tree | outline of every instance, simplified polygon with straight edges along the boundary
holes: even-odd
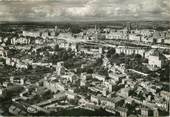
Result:
[[[70,32],[74,34],[80,33],[81,32],[81,28],[77,25],[74,25],[70,27]]]
[[[103,63],[102,58],[98,58],[96,61],[96,65],[101,65]]]
[[[115,48],[110,48],[108,51],[106,56],[109,58],[113,55],[114,55],[116,51]]]
[[[54,50],[57,51],[59,50],[59,45],[55,45]]]

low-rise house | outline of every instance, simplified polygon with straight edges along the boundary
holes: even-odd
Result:
[[[100,97],[99,96],[91,95],[90,101],[99,105],[100,103],[100,98],[99,100]]]
[[[145,49],[144,48],[134,47],[122,47],[120,46],[115,48],[116,52],[117,53],[119,54],[123,53],[127,55],[138,54],[142,56],[146,55],[145,54]]]
[[[103,97],[100,97],[101,105],[108,107],[116,108],[123,100],[124,99],[118,96],[116,97],[107,98]]]
[[[10,113],[16,116],[20,115],[24,115],[23,116],[28,114],[27,111],[23,106],[19,104],[15,104],[14,106],[14,104],[10,106],[9,109],[9,113]]]
[[[90,103],[86,103],[88,104],[84,104],[86,105],[84,106],[83,107],[89,110],[90,110],[94,111],[99,109],[102,108],[98,105],[95,105]]]
[[[16,38],[18,37],[13,37],[11,40],[11,44],[15,45],[20,44],[21,45],[26,44],[30,44],[31,41],[30,38],[22,37],[20,37]]]
[[[137,41],[140,42],[141,40],[141,36],[138,34],[129,34],[129,40],[133,41]]]
[[[168,105],[169,102],[161,100],[160,98],[159,101],[156,101],[155,104],[162,110],[168,111],[169,107],[169,103]]]
[[[85,73],[81,73],[80,78],[83,80],[88,80],[92,78],[92,75],[90,74]]]
[[[62,83],[54,81],[44,81],[44,85],[45,87],[53,92],[61,91],[65,91],[66,89],[66,88]]]
[[[92,74],[92,77],[101,81],[105,81],[106,79],[106,77],[98,74]]]
[[[40,44],[38,45],[44,44],[45,40],[43,38],[39,38],[39,37],[35,39],[34,42],[36,44]]]
[[[16,64],[16,68],[24,69],[28,69],[28,65],[25,64],[21,62],[17,63]]]
[[[148,117],[148,110],[149,112],[148,108],[141,108],[141,116],[146,117]]]
[[[66,97],[66,96],[65,92],[61,92],[56,94],[55,95],[54,93],[53,98],[60,100],[61,99],[65,99]]]
[[[166,91],[162,91],[160,92],[160,96],[161,96],[167,100],[168,102],[170,99],[170,92]]]
[[[166,38],[168,39],[164,39],[164,44],[170,44],[170,38]]]
[[[156,49],[151,49],[153,50],[150,50],[147,54],[146,58],[148,58],[148,64],[154,67],[158,67],[161,68],[164,64],[165,66],[166,61],[166,57],[162,54]]]
[[[120,91],[120,95],[124,97],[129,97],[129,94],[130,88],[122,88]]]
[[[68,91],[65,93],[68,99],[72,99],[72,100],[76,99],[77,95],[78,94]]]
[[[127,34],[123,32],[119,31],[115,32],[106,33],[105,36],[106,39],[123,39],[123,40],[127,39]]]
[[[122,79],[126,78],[126,75],[124,74],[118,74],[111,72],[110,71],[109,76],[110,78],[115,80],[116,81],[122,80]]]
[[[0,57],[6,57],[7,55],[7,51],[2,47],[0,47]]]
[[[3,86],[0,86],[0,95],[4,94],[3,93],[3,89],[4,90]]]
[[[128,111],[128,109],[123,107],[116,107],[116,109],[120,114],[121,117],[127,117]]]
[[[21,35],[25,36],[36,37],[40,37],[40,31],[23,31],[23,34]]]

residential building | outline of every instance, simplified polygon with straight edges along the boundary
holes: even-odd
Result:
[[[170,92],[166,91],[162,91],[160,92],[160,96],[161,96],[167,100],[168,102],[170,99]]]
[[[23,36],[38,37],[40,37],[40,31],[23,31]]]
[[[117,107],[116,109],[120,114],[121,117],[127,117],[127,115],[128,109],[127,109],[123,107]]]
[[[166,61],[166,57],[162,54],[156,49],[152,49],[151,51],[150,49],[150,54],[146,56],[148,59],[148,64],[154,67],[159,67],[160,68],[164,65]]]
[[[7,51],[2,47],[0,47],[0,57],[7,57]]]
[[[141,116],[144,117],[148,117],[148,108],[141,108]]]
[[[90,97],[91,102],[95,103],[99,105],[100,103],[99,96],[91,95],[91,99]]]
[[[72,100],[76,99],[77,95],[78,94],[68,91],[65,93],[68,99],[72,99]]]
[[[124,97],[129,97],[129,94],[130,88],[122,88],[120,91],[120,95],[122,95]]]
[[[129,40],[133,41],[137,41],[140,42],[141,40],[141,36],[138,34],[129,34]]]
[[[97,79],[101,81],[105,81],[106,79],[106,77],[102,75],[96,74],[92,74],[92,78],[93,78]]]
[[[120,54],[123,53],[127,55],[138,54],[142,56],[146,55],[145,54],[145,49],[144,48],[134,47],[125,47],[121,46],[123,47],[119,46],[115,48],[116,52],[116,53]]]
[[[24,45],[28,44],[32,43],[31,42],[30,38],[22,37],[20,37],[16,38],[18,37],[13,37],[11,40],[11,44],[15,45],[19,45],[17,44],[21,45],[25,44]]]

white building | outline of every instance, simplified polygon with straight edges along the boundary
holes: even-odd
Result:
[[[20,38],[13,37],[11,40],[11,44],[15,45],[18,44],[30,44],[30,38],[22,37],[18,37]]]
[[[141,36],[136,34],[129,34],[129,40],[134,41],[136,41],[140,42],[141,40]]]
[[[120,32],[111,32],[107,34],[107,32],[105,35],[106,39],[127,39],[127,35],[125,33],[118,31]]]
[[[98,74],[92,74],[92,77],[101,81],[105,81],[106,79],[106,77]]]
[[[65,91],[66,89],[66,87],[62,84],[60,82],[50,81],[44,81],[44,86],[53,92],[61,91]]]
[[[70,99],[74,100],[77,96],[77,94],[69,91],[67,91],[66,94],[67,98]]]
[[[136,48],[138,47],[134,48],[130,47],[125,47],[121,46],[123,47],[120,46],[115,48],[116,52],[116,53],[121,54],[119,53],[123,53],[127,55],[138,54],[142,56],[144,56],[145,52],[145,49],[141,48]]]
[[[128,97],[129,95],[130,88],[122,88],[120,92],[120,95],[124,97]]]
[[[23,31],[23,36],[38,37],[40,36],[40,32],[38,31]]]
[[[161,68],[164,64],[166,60],[166,57],[160,53],[157,49],[153,49],[148,52],[147,53],[146,58],[148,58],[148,64],[154,67],[158,67]]]
[[[170,44],[170,38],[166,38],[168,39],[164,39],[164,43],[166,44]]]
[[[0,47],[0,57],[6,57],[7,55],[7,54],[6,50],[2,47]]]

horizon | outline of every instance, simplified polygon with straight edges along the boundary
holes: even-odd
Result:
[[[103,22],[107,23],[111,22],[115,23],[113,22],[131,22],[129,23],[138,22],[166,22],[170,23],[170,20],[106,20],[108,21],[104,20],[94,20],[84,21],[86,20],[72,21],[73,20],[69,21],[70,20],[66,21],[24,21],[20,20],[22,21],[16,20],[18,21],[0,21],[0,24],[5,23],[92,23],[99,22]]]

